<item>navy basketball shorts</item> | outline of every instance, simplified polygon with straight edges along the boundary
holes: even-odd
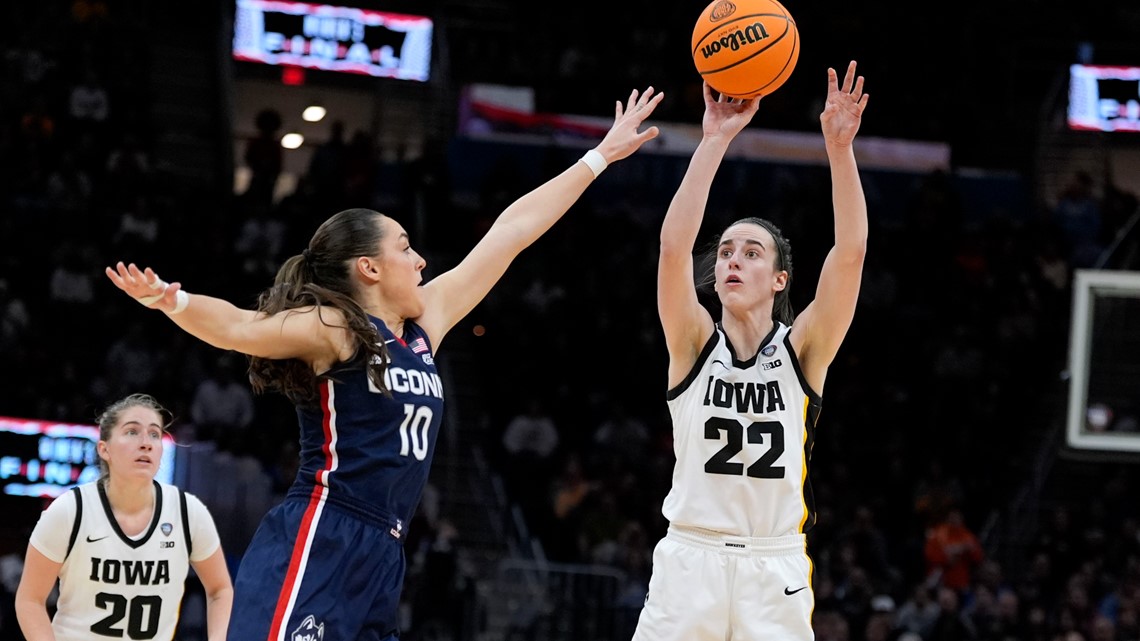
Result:
[[[372,641],[397,637],[398,609],[405,568],[404,550],[393,523],[314,498],[307,500],[290,497],[269,511],[259,526],[238,568],[228,641],[291,641],[307,639],[334,639]]]

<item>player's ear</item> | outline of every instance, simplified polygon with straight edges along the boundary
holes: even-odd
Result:
[[[369,283],[374,283],[380,280],[381,268],[376,259],[366,256],[361,256],[356,259],[355,264],[356,271],[362,279]]]

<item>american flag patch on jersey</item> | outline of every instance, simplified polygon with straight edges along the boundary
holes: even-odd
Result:
[[[414,340],[409,345],[413,352],[417,354],[427,352],[429,349],[427,345],[425,340],[421,337]]]

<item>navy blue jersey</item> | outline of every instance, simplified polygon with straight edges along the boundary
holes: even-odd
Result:
[[[362,359],[335,367],[320,380],[320,407],[299,408],[300,438],[300,469],[290,495],[331,502],[385,521],[394,521],[397,538],[403,525],[409,523],[426,484],[443,413],[443,390],[425,331],[410,321],[405,322],[403,337],[396,337],[379,319],[371,318],[392,358],[383,375],[392,397],[385,396],[369,379]]]
[[[371,318],[392,359],[384,369],[389,398],[370,382],[363,357],[338,365],[320,378],[320,405],[298,409],[300,428],[300,469],[286,500],[272,509],[262,521],[238,569],[228,638],[232,641],[310,639],[394,639],[398,628],[398,607],[405,570],[402,530],[412,518],[427,480],[443,412],[443,391],[426,335],[420,327],[406,320],[403,337],[395,337],[379,319]]]

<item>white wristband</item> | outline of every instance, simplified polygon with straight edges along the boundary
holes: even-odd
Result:
[[[609,165],[604,156],[594,149],[590,149],[581,157],[581,161],[585,163],[592,172],[596,179],[606,168]]]
[[[185,310],[189,303],[189,295],[186,291],[179,289],[175,295],[175,305],[174,309],[167,313],[171,315],[178,314]]]

